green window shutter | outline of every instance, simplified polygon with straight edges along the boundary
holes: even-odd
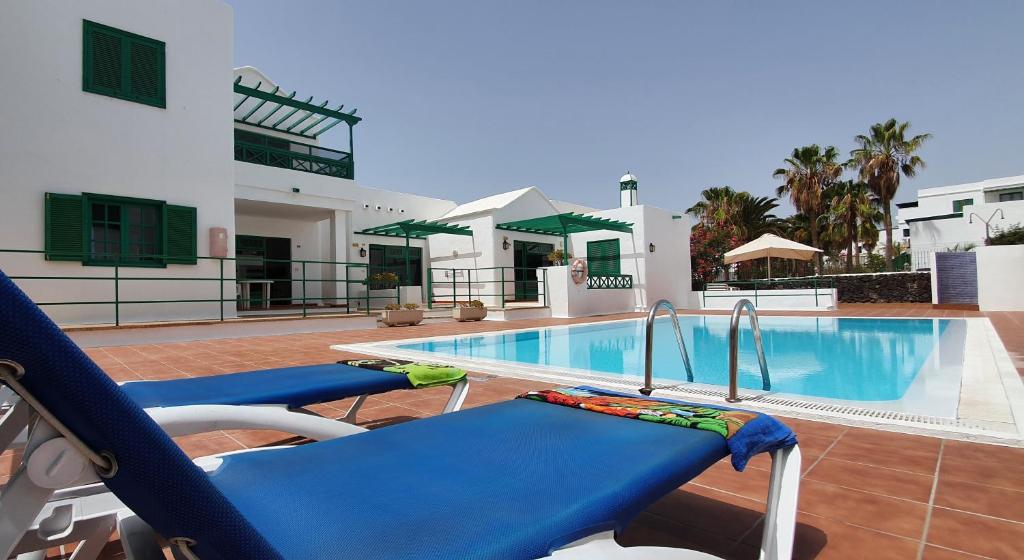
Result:
[[[134,99],[144,103],[161,107],[165,106],[164,90],[165,75],[164,56],[164,44],[159,42],[132,38],[129,42],[130,77],[129,84],[129,95]]]
[[[47,260],[62,261],[82,261],[84,249],[83,244],[84,235],[83,216],[83,196],[77,195],[45,193],[45,251]]]
[[[165,245],[168,264],[197,264],[197,212],[195,207],[168,205],[165,208],[165,220],[166,228]]]
[[[619,239],[607,239],[609,240],[591,241],[587,243],[587,257],[589,274],[595,276],[600,276],[617,275],[621,273],[620,260]]]
[[[92,22],[85,21],[83,28],[83,90],[109,95],[119,95],[122,90],[124,82],[122,61],[123,45],[123,40],[120,35]]]

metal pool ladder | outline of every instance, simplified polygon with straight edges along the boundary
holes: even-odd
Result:
[[[645,339],[645,385],[639,392],[648,396],[655,390],[652,382],[653,340],[654,321],[660,307],[664,307],[669,311],[681,357],[686,369],[688,382],[694,382],[693,374],[684,339],[681,330],[676,311],[671,302],[666,299],[658,299],[650,309],[647,317]]]
[[[740,299],[735,305],[731,316],[729,336],[729,394],[725,401],[732,403],[740,402],[741,400],[738,394],[738,335],[739,321],[743,310],[747,309],[753,335],[762,378],[763,390],[770,391],[771,384],[763,348],[763,344],[756,311],[754,305],[747,299]]]

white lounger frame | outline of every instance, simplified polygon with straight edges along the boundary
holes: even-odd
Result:
[[[5,386],[0,388],[0,404],[7,408],[0,415],[0,451],[25,447],[23,466],[0,492],[0,558],[7,558],[12,554],[19,554],[19,560],[36,558],[38,552],[61,544],[80,543],[71,558],[78,560],[95,559],[114,529],[118,518],[130,513],[88,470],[86,475],[72,477],[60,476],[60,471],[85,466],[69,458],[80,454],[72,449],[43,466],[29,465],[27,460],[38,446],[50,439],[62,439],[42,422],[36,423],[37,430],[30,435],[28,430],[33,414],[28,404]],[[283,405],[199,405],[147,408],[146,412],[170,435],[175,437],[220,430],[243,429],[263,429],[280,431],[315,440],[334,439],[368,431],[352,423],[367,396],[358,396],[346,414],[337,420],[324,417],[305,409],[290,409]],[[464,379],[452,385],[452,392],[441,413],[449,413],[460,409],[468,393],[468,380]]]

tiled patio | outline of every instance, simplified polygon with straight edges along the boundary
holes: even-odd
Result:
[[[1020,558],[1024,550],[1024,450],[784,418],[797,433],[804,457],[795,558]],[[539,320],[502,323],[439,323],[399,329],[381,329],[90,349],[89,353],[115,380],[162,379],[336,361],[347,356],[328,349],[329,345],[590,321],[586,320]],[[620,539],[627,545],[650,544],[694,548],[727,558],[756,558],[770,462],[767,456],[759,456],[744,473],[736,473],[725,460],[641,514]],[[436,414],[445,403],[447,388],[371,396],[359,416],[363,425],[378,427]],[[227,431],[180,438],[181,445],[192,457],[291,440],[284,433]],[[466,408],[511,398],[525,390],[545,386],[538,382],[473,374]],[[835,314],[849,316],[924,316],[955,317],[983,315],[976,312],[934,310],[920,306],[845,305]],[[1024,350],[1024,313],[988,314],[1021,369],[1020,357]],[[314,406],[320,414],[340,416],[347,402]],[[0,482],[5,481],[12,456],[0,456]],[[117,542],[109,544],[104,558],[122,558]],[[50,558],[64,558],[68,551],[52,550]]]

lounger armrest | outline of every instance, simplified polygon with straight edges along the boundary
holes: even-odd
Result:
[[[280,405],[255,406],[213,405],[191,405],[176,407],[157,407],[144,409],[170,436],[181,436],[219,430],[246,429],[263,429],[281,431],[316,440],[324,440],[337,438],[364,432],[365,428],[323,417],[294,411]]]

